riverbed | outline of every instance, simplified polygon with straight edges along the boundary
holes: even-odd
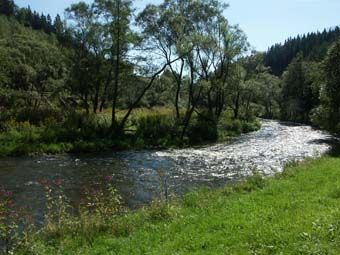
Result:
[[[266,120],[262,120],[262,127],[259,131],[242,135],[226,143],[186,149],[174,149],[162,151],[134,151],[88,154],[77,155],[71,154],[48,156],[0,159],[0,187],[13,192],[16,204],[22,206],[30,208],[33,212],[35,217],[40,219],[44,212],[45,197],[42,182],[51,181],[61,181],[66,193],[71,199],[73,204],[77,206],[87,187],[100,184],[105,180],[110,180],[117,189],[122,198],[125,205],[131,208],[137,208],[146,204],[153,200],[163,196],[179,195],[190,189],[201,186],[217,187],[250,176],[256,172],[265,175],[272,175],[282,171],[287,163],[300,161],[306,158],[315,158],[327,153],[331,148],[332,136],[327,133],[308,126]]]

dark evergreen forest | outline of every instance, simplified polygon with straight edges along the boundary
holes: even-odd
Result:
[[[300,54],[307,60],[312,61],[321,61],[325,56],[329,48],[333,43],[339,39],[340,35],[340,28],[337,26],[328,30],[325,29],[323,32],[314,32],[303,35],[298,35],[297,37],[288,39],[282,44],[277,44],[271,47],[265,54],[264,62],[266,66],[270,67],[274,75],[280,76],[285,71],[288,66],[297,55]]]

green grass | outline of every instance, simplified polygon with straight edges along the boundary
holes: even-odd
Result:
[[[155,203],[149,208],[117,217],[111,225],[101,232],[95,233],[90,246],[82,234],[69,232],[57,237],[50,237],[43,232],[35,236],[29,244],[34,254],[144,254],[166,255],[179,254],[330,254],[339,254],[340,248],[340,158],[325,157],[317,160],[311,160],[297,166],[289,167],[283,174],[264,180],[260,176],[255,176],[244,182],[232,185],[216,190],[203,189],[189,193],[179,200],[172,202],[168,205],[164,203]]]

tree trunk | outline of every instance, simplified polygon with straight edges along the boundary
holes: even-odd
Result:
[[[184,60],[185,59],[181,58],[181,70],[178,78],[176,74],[170,65],[171,70],[175,78],[177,83],[176,94],[175,100],[176,116],[177,119],[180,119],[179,99],[182,82],[182,79],[184,67]]]
[[[141,93],[133,103],[132,103],[127,112],[120,123],[119,128],[121,130],[123,130],[129,117],[132,112],[138,105],[144,96],[147,91],[151,88],[158,75],[159,75],[165,70],[167,66],[172,64],[180,59],[180,57],[165,64],[164,65],[163,67],[152,76],[148,85],[143,89]]]
[[[203,88],[201,87],[198,94],[196,98],[194,96],[194,68],[192,60],[189,59],[190,73],[190,77],[191,79],[189,87],[189,95],[187,109],[185,117],[183,124],[183,128],[181,134],[180,140],[182,145],[183,145],[184,137],[186,133],[189,126],[192,115],[195,109],[201,94]]]
[[[99,102],[99,88],[96,88],[95,97],[94,96],[93,107],[93,113],[95,113],[96,115],[97,111]]]
[[[237,95],[235,102],[234,113],[234,119],[237,119],[239,116],[239,110],[240,104],[239,106],[240,102],[240,92],[238,92]]]
[[[120,27],[120,1],[117,1],[117,12],[116,23],[115,25],[117,29],[117,33],[116,46],[114,55],[115,59],[115,70],[114,89],[113,93],[112,110],[112,131],[116,131],[118,125],[116,117],[116,110],[118,94],[118,90],[120,75],[120,43],[121,37],[120,39],[121,34]]]
[[[99,77],[98,77],[96,83],[95,90],[95,94],[93,104],[93,111],[96,115],[98,107],[99,103],[100,84],[101,82]],[[98,62],[96,67],[97,74],[99,76],[100,69],[100,65],[99,66]]]
[[[89,114],[90,110],[88,109],[90,108],[88,102],[88,92],[85,93],[84,101],[86,113]]]

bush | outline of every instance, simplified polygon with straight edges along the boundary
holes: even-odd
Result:
[[[225,117],[223,119],[222,117],[218,125],[219,135],[220,138],[222,138],[239,135],[243,133],[247,133],[251,132],[256,131],[261,128],[261,122],[256,119],[252,120],[254,121],[249,121],[236,119]]]
[[[242,131],[243,133],[247,133],[255,131],[257,131],[259,128],[260,130],[261,124],[258,120],[254,120],[253,122],[245,122],[247,121],[242,122]]]
[[[19,111],[16,116],[16,121],[20,122],[24,122],[28,121],[32,124],[38,125],[42,123],[46,123],[47,121],[45,120],[51,121],[51,118],[53,118],[53,122],[57,123],[62,121],[64,116],[61,110],[60,109],[46,108],[30,109],[32,108],[24,108]]]
[[[217,141],[218,137],[218,132],[216,122],[212,121],[197,117],[197,118],[192,120],[192,124],[189,126],[188,135],[190,145],[201,144],[205,142],[213,142]]]
[[[136,122],[137,127],[136,134],[137,139],[137,143],[141,145],[141,144],[155,146],[159,146],[164,147],[173,145],[178,144],[179,130],[176,126],[176,122],[174,118],[168,115],[151,115],[149,116],[142,117]]]
[[[225,131],[229,132],[233,135],[237,135],[241,134],[243,130],[241,121],[237,119],[235,120],[229,119],[231,120],[223,120],[225,121],[221,124],[221,128]]]
[[[191,121],[183,140],[181,142],[181,136],[183,128],[183,122],[174,118],[172,111],[164,111],[153,112],[142,111],[138,113],[138,117],[133,118],[129,124],[133,124],[129,131],[123,134],[116,135],[112,133],[110,121],[102,116],[75,111],[69,112],[63,116],[63,120],[59,121],[60,117],[48,116],[44,116],[39,119],[44,121],[36,124],[27,121],[21,122],[13,118],[0,123],[0,156],[11,156],[26,155],[34,153],[50,153],[75,152],[92,152],[101,151],[113,148],[120,149],[134,148],[157,147],[163,148],[184,145],[196,145],[219,140],[224,140],[229,137],[257,130],[260,126],[260,122],[256,121],[250,122],[232,119],[227,112],[217,124],[213,121],[194,115]]]

